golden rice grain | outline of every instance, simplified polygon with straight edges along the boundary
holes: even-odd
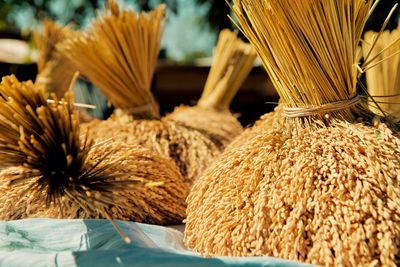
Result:
[[[228,111],[222,111],[207,109],[197,106],[192,107],[184,106],[175,107],[175,111],[163,118],[166,120],[175,121],[175,122],[183,125],[195,130],[199,131],[209,137],[218,147],[225,148],[232,140],[243,132],[243,128],[240,123],[234,115]]]
[[[126,189],[113,191],[113,200],[115,206],[111,205],[106,209],[112,219],[116,219],[164,225],[179,224],[185,217],[185,199],[188,192],[188,188],[174,163],[158,154],[137,146],[129,146],[122,144],[112,143],[95,147],[89,156],[89,164],[94,164],[111,149],[118,148],[117,152],[110,155],[104,162],[112,162],[125,154],[130,155],[117,162],[109,171],[116,175],[124,176],[127,182]],[[0,208],[0,219],[7,220],[41,217],[52,218],[79,218],[83,219],[94,218],[106,218],[99,211],[88,208],[84,209],[76,202],[69,201],[64,209],[54,203],[49,206],[46,203],[45,191],[41,191],[34,194],[29,194],[29,188],[33,186],[33,181],[25,184],[11,185],[3,184],[0,188],[0,196],[4,204]],[[31,175],[31,171],[21,168],[7,168],[0,173],[0,180],[7,180],[7,176],[14,176],[15,172]],[[148,186],[152,182],[157,182],[157,186]],[[127,183],[132,180],[132,187]]]
[[[73,94],[69,91],[60,102],[56,97],[49,101],[43,88],[29,82],[20,82],[13,76],[3,77],[0,87],[0,148],[1,167],[9,167],[0,173],[0,212],[1,218],[7,220],[35,217],[124,219],[159,224],[171,224],[180,223],[185,215],[185,201],[188,191],[188,187],[174,162],[168,158],[142,147],[110,141],[95,145],[87,135],[81,140],[77,113],[74,109]]]
[[[328,266],[347,266],[376,264],[386,266],[395,266],[399,265],[400,234],[400,141],[383,123],[374,128],[366,125],[341,122],[328,127],[313,131],[307,128],[295,130],[290,134],[280,129],[272,129],[254,137],[239,148],[226,151],[217,163],[204,174],[193,187],[188,199],[185,240],[189,248],[207,255],[257,256],[266,255]]]
[[[94,121],[88,124],[82,124],[83,131],[89,130],[92,136],[97,140],[104,140],[113,139],[123,143],[140,145],[145,147],[172,159],[176,164],[185,180],[189,184],[193,183],[202,173],[220,154],[220,148],[205,135],[197,131],[178,124],[172,121],[156,120],[131,120],[129,116],[117,116],[106,121]]]

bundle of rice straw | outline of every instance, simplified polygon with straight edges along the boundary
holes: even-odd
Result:
[[[42,21],[41,27],[33,32],[33,36],[35,44],[38,48],[39,54],[37,65],[38,69],[38,74],[36,78],[36,84],[40,85],[48,92],[55,93],[58,98],[62,98],[69,87],[74,74],[76,71],[73,65],[60,54],[57,48],[57,45],[67,39],[78,35],[78,33],[73,31],[70,26],[63,26],[49,19],[46,19]]]
[[[88,137],[80,138],[78,115],[73,106],[73,95],[69,92],[60,101],[54,96],[53,101],[49,102],[42,88],[34,85],[30,81],[21,83],[12,76],[3,78],[0,88],[0,162],[3,167],[9,167],[0,171],[0,218],[4,220],[20,219],[30,217],[81,218],[100,218],[130,220],[158,224],[179,224],[185,216],[185,198],[189,189],[173,161],[142,147],[112,142],[101,144],[94,144]]]
[[[364,58],[372,65],[366,70],[366,75],[368,91],[375,101],[370,101],[371,109],[378,113],[383,115],[376,105],[378,103],[383,112],[396,117],[399,118],[400,114],[400,39],[400,24],[398,28],[392,31],[385,31],[380,33],[372,32],[367,32],[364,37],[364,41],[362,44]],[[375,43],[374,47],[371,46]]]
[[[174,160],[178,166],[187,183],[190,183],[199,176],[202,172],[220,152],[219,148],[203,134],[173,122],[159,120],[158,106],[150,90],[153,74],[155,69],[165,22],[165,6],[161,5],[149,13],[136,13],[131,10],[120,10],[115,1],[109,0],[108,7],[93,22],[89,29],[82,37],[68,40],[61,47],[62,53],[72,61],[81,73],[91,81],[108,97],[109,101],[125,115],[116,114],[106,121],[97,121],[83,126],[95,132],[95,138],[100,140],[112,138],[122,142],[142,145]]]
[[[108,99],[111,104],[125,113],[135,115],[135,118],[150,118],[159,117],[158,106],[150,90],[153,76],[157,62],[160,46],[165,24],[165,6],[163,5],[148,13],[137,13],[132,10],[120,10],[115,0],[109,0],[108,4],[91,24],[88,30],[78,37],[67,40],[59,46],[61,53],[73,63],[80,73],[97,86]]]
[[[37,61],[38,73],[35,84],[44,88],[49,94],[54,93],[58,98],[62,98],[67,91],[75,84],[74,77],[76,70],[69,60],[68,60],[59,53],[57,46],[68,38],[77,37],[79,33],[72,30],[70,26],[63,26],[49,19],[44,19],[42,23],[41,27],[33,32],[33,38],[39,52],[38,63]],[[93,119],[91,115],[85,111],[79,113],[81,122],[88,122]]]
[[[400,266],[400,142],[397,131],[379,120],[356,93],[358,70],[356,52],[364,26],[375,5],[373,0],[234,0],[233,10],[237,17],[242,30],[256,49],[276,87],[283,103],[285,119],[284,127],[266,129],[236,149],[226,150],[219,159],[194,185],[188,198],[185,240],[188,247],[205,255],[254,256],[266,255],[327,266]]]
[[[231,102],[252,69],[256,58],[256,54],[251,45],[245,43],[234,33],[227,29],[221,31],[217,45],[214,51],[214,58],[204,90],[200,99],[197,105],[193,107],[181,106],[176,108],[173,113],[166,116],[166,119],[175,121],[201,131],[207,134],[219,144],[225,146],[230,143],[233,139],[243,131],[242,126],[233,114],[228,110]]]

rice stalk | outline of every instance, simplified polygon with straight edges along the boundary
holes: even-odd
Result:
[[[236,147],[227,149],[193,186],[187,200],[188,204],[185,234],[185,242],[188,247],[204,255],[233,256],[271,256],[326,266],[398,266],[400,262],[400,138],[395,123],[382,123],[383,119],[368,111],[367,103],[357,96],[357,85],[360,72],[357,56],[358,48],[365,23],[378,2],[362,0],[234,0],[233,10],[243,31],[255,48],[281,97],[284,121],[278,123],[278,127],[256,129],[249,139]]]
[[[78,33],[73,31],[70,26],[62,26],[52,20],[46,19],[41,22],[41,27],[33,32],[33,38],[39,52],[38,63],[37,61],[38,71],[38,75],[35,83],[43,87],[48,93],[55,93],[58,98],[62,98],[67,90],[68,90],[73,76],[76,70],[72,64],[60,54],[57,45],[69,38],[80,35]]]
[[[132,10],[119,8],[116,1],[108,0],[108,8],[104,7],[95,20],[93,20],[88,30],[78,37],[66,41],[60,45],[61,53],[70,60],[80,72],[98,87],[114,106],[129,114],[135,115],[136,118],[159,118],[158,106],[151,92],[151,83],[156,66],[162,38],[165,26],[165,6],[161,5],[149,13],[137,13]]]
[[[201,97],[197,105],[206,109],[228,110],[233,99],[252,69],[257,56],[251,45],[245,43],[234,33],[227,29],[220,31],[218,42],[214,50],[214,56],[212,65]]]
[[[400,41],[400,27],[392,31],[385,31],[377,38],[379,33],[371,32],[366,32],[362,46],[364,57],[371,56],[369,57],[374,59],[370,63],[374,65],[366,70],[366,75],[368,90],[369,93],[379,105],[382,110],[386,113],[399,118],[400,112]],[[379,114],[383,115],[372,100],[369,103],[372,110]],[[372,45],[376,38],[377,40],[375,45],[371,52]],[[388,45],[389,45],[389,49],[385,49]]]
[[[167,115],[165,119],[175,121],[206,133],[220,145],[224,147],[230,143],[235,137],[241,133],[243,129],[237,119],[229,110],[230,105],[233,99],[252,69],[256,58],[256,53],[250,45],[243,42],[235,33],[226,29],[220,32],[218,42],[214,50],[214,56],[212,65],[201,97],[197,105],[193,107],[181,106],[177,107],[172,113]]]
[[[42,87],[35,86],[32,82],[19,82],[14,76],[4,77],[0,85],[0,152],[1,166],[6,168],[0,174],[0,188],[2,204],[0,211],[2,219],[19,219],[29,217],[86,218],[99,218],[132,220],[159,224],[178,223],[185,217],[185,199],[188,188],[174,163],[168,159],[141,147],[114,142],[99,145],[94,143],[87,135],[82,139],[80,133],[78,114],[74,109],[72,93],[68,92],[60,102],[53,94],[53,101],[48,101]]]

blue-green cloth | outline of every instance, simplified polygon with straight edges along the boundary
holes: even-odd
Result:
[[[116,222],[123,232],[129,236],[133,242],[125,245],[108,220],[68,220],[28,219],[30,220],[8,221],[10,222],[0,221],[0,265],[9,267],[18,266],[107,266],[142,266],[146,267],[159,266],[169,266],[173,267],[186,266],[304,266],[307,265],[266,257],[259,257],[237,258],[230,257],[210,258],[204,258],[185,249],[182,241],[183,237],[181,232],[171,228],[128,222]]]

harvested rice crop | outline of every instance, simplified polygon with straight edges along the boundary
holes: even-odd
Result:
[[[366,21],[374,8],[375,1],[297,0],[234,0],[233,10],[243,31],[256,49],[281,97],[285,119],[282,128],[267,129],[235,149],[227,149],[219,159],[194,185],[188,198],[185,240],[188,247],[205,255],[234,256],[256,256],[267,255],[326,266],[400,266],[400,142],[397,124],[377,116],[368,110],[367,102],[356,94],[359,71],[356,53]]]
[[[71,60],[81,73],[91,81],[107,96],[109,100],[120,112],[116,112],[111,118],[105,121],[95,121],[83,126],[95,134],[95,139],[103,140],[111,138],[118,141],[142,145],[148,148],[174,160],[188,184],[195,180],[220,152],[220,148],[201,132],[193,130],[174,122],[160,120],[158,105],[154,98],[150,89],[153,75],[157,62],[165,21],[165,6],[161,5],[149,13],[137,13],[131,10],[120,8],[115,1],[109,0],[108,5],[94,21],[88,31],[83,33],[83,37],[66,41],[61,48],[63,54]]]
[[[234,97],[247,77],[253,67],[256,57],[256,53],[250,45],[245,43],[234,33],[227,29],[221,31],[217,45],[214,51],[214,58],[204,90],[198,104],[194,107],[184,106],[177,107],[172,114],[167,115],[165,119],[175,121],[201,131],[208,135],[218,143],[216,144],[225,147],[244,130],[234,115],[229,111],[229,107]]]
[[[0,86],[0,131],[0,151],[1,165],[6,168],[0,174],[0,196],[3,204],[0,208],[1,219],[10,220],[31,217],[82,218],[100,218],[130,220],[159,224],[172,224],[181,222],[185,215],[185,200],[188,188],[173,161],[145,148],[116,142],[108,142],[101,144],[94,144],[87,136],[82,140],[79,129],[78,114],[74,111],[72,93],[67,93],[63,99],[59,101],[55,97],[51,103],[47,100],[43,89],[28,82],[20,83],[14,76],[4,77]]]
[[[119,116],[116,118],[105,121],[95,121],[83,126],[84,130],[90,130],[95,139],[100,140],[117,140],[122,143],[141,145],[170,158],[175,162],[179,169],[187,184],[192,184],[201,174],[220,154],[220,149],[207,136],[197,131],[171,121],[151,120],[131,120],[130,116]]]
[[[36,79],[36,84],[41,85],[48,93],[55,93],[58,98],[62,98],[70,86],[73,77],[76,70],[73,65],[60,54],[58,50],[57,45],[69,38],[80,35],[79,33],[72,30],[70,26],[63,26],[51,20],[47,19],[42,21],[41,27],[33,32],[34,41],[39,51],[39,56],[37,64],[38,68],[38,75]]]

